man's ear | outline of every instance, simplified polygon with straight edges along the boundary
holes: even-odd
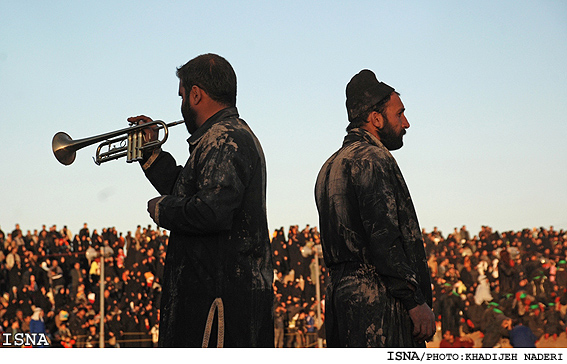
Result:
[[[384,118],[382,114],[376,111],[372,111],[369,115],[368,118],[368,122],[372,123],[373,126],[379,130],[381,130],[384,126]]]
[[[190,92],[190,99],[193,105],[196,105],[202,101],[204,92],[202,89],[195,85],[193,85]]]

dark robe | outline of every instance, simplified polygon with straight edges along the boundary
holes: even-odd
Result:
[[[545,334],[558,335],[565,331],[565,326],[562,320],[560,311],[555,310],[554,306],[549,308],[545,311],[545,321],[544,330]]]
[[[464,306],[461,299],[457,293],[450,291],[443,295],[440,299],[439,306],[441,318],[441,326],[443,335],[447,330],[456,335],[460,334],[459,333],[460,323],[460,316],[459,312],[464,311]]]
[[[466,268],[462,268],[460,272],[460,279],[467,288],[468,289],[469,289],[473,286],[477,279],[478,274],[476,274],[474,269],[468,270]]]
[[[465,325],[463,325],[463,330],[464,328],[465,333],[471,333],[477,331],[481,329],[482,319],[485,308],[481,305],[477,305],[472,299],[468,301],[469,304],[465,306],[463,313],[465,320]]]
[[[500,261],[498,264],[499,279],[500,293],[510,293],[515,294],[517,290],[519,282],[518,273],[515,267],[506,262]]]
[[[531,311],[529,314],[527,319],[528,325],[527,325],[532,331],[538,340],[545,333],[544,330],[544,326],[545,324],[542,317],[542,314],[535,311],[540,311],[538,310],[534,311]]]
[[[424,345],[414,341],[412,333],[413,326],[408,310],[425,303],[432,307],[431,281],[421,231],[410,195],[400,170],[394,158],[378,139],[362,129],[353,129],[346,135],[342,148],[327,160],[319,173],[315,189],[325,264],[330,270],[330,282],[327,288],[326,323],[327,344],[332,347],[411,347]]]
[[[237,108],[228,108],[220,111],[209,119],[188,139],[190,155],[185,167],[177,166],[171,154],[158,150],[142,165],[147,177],[162,196],[157,205],[156,223],[171,232],[167,249],[161,301],[159,343],[160,347],[201,347],[209,309],[216,298],[221,298],[224,306],[224,347],[274,347],[274,336],[272,306],[273,302],[273,273],[270,244],[266,213],[266,168],[264,156],[259,142],[245,122],[239,118]],[[216,318],[208,346],[216,346]]]
[[[487,321],[483,330],[484,337],[482,339],[482,348],[492,348],[504,337],[508,336],[508,330],[502,326],[503,320],[507,318],[501,314],[494,313],[494,314],[484,316]],[[492,308],[488,308],[487,311],[492,311]]]

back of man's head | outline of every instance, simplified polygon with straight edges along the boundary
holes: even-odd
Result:
[[[213,54],[203,54],[191,60],[181,67],[177,69],[177,75],[186,91],[189,91],[194,84],[204,90],[211,99],[227,107],[232,107],[236,105],[237,83],[236,75],[232,67],[228,61],[219,55]]]

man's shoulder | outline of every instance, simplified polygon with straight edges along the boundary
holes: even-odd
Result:
[[[199,159],[207,155],[219,153],[226,155],[230,155],[239,156],[239,158],[250,158],[255,159],[263,153],[259,141],[252,131],[244,121],[238,117],[226,117],[212,125],[200,139],[197,147]]]
[[[245,121],[236,116],[232,116],[223,119],[214,124],[205,134],[202,139],[208,139],[208,142],[215,140],[219,142],[232,141],[244,142],[248,141],[252,141],[255,137],[252,131],[246,123]]]
[[[375,164],[382,165],[390,162],[393,158],[391,154],[385,149],[363,140],[358,140],[351,143],[345,144],[328,160],[328,162],[339,163],[342,165],[359,165]]]
[[[391,154],[385,153],[378,146],[362,141],[355,141],[344,145],[330,157],[327,160],[323,165],[318,175],[317,185],[322,185],[324,180],[329,179],[337,181],[353,178],[361,174],[372,173],[377,170],[389,170]]]

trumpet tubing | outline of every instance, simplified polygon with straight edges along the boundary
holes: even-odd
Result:
[[[76,151],[83,148],[97,143],[101,143],[98,147],[94,158],[95,164],[99,165],[105,162],[121,158],[126,157],[128,163],[141,160],[143,155],[143,151],[155,148],[166,142],[170,127],[178,125],[184,122],[183,120],[172,122],[168,124],[160,120],[156,120],[151,122],[143,124],[138,124],[130,127],[99,135],[82,139],[74,140],[65,132],[59,132],[54,135],[52,142],[52,150],[57,160],[64,165],[69,165],[74,162],[76,155]],[[154,140],[144,144],[144,129],[155,127],[157,131],[164,129],[164,135],[162,139]],[[119,143],[119,146],[113,146]],[[107,150],[103,151],[106,146]]]

